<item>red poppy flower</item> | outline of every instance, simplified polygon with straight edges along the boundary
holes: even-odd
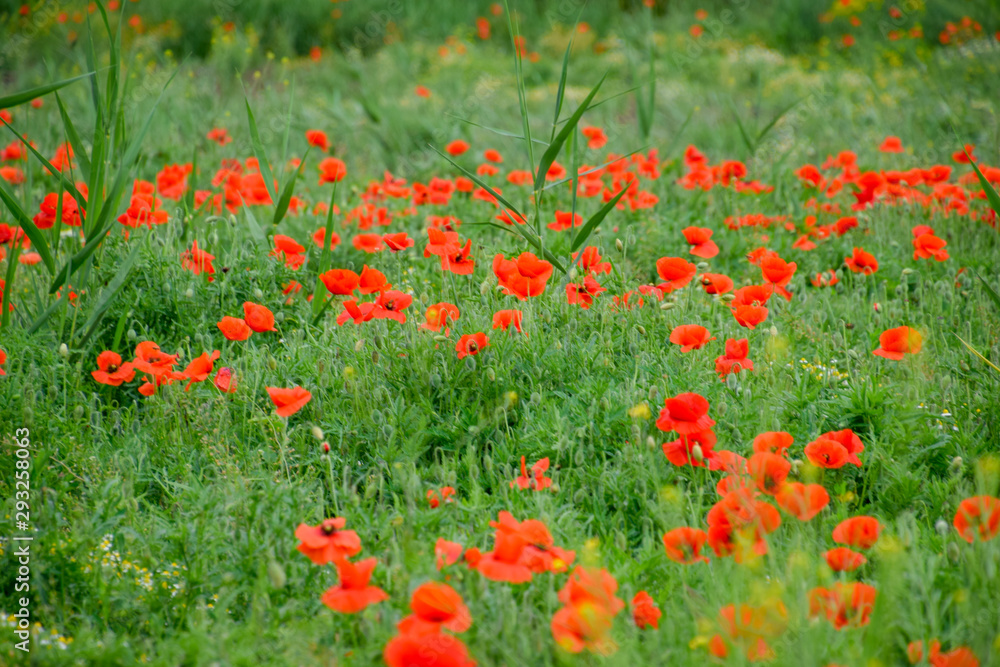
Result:
[[[497,150],[493,149],[488,149],[484,151],[483,156],[487,161],[498,163],[502,163],[503,159],[501,155]]]
[[[967,498],[960,503],[953,521],[954,526],[962,538],[972,544],[977,534],[981,541],[986,541],[996,538],[1000,532],[1000,499],[983,495]]]
[[[92,376],[98,383],[110,386],[119,386],[123,383],[133,381],[135,371],[132,363],[123,363],[120,355],[112,351],[104,351],[98,355],[97,360],[98,370],[90,372]],[[0,349],[0,365],[6,362],[6,354]],[[4,371],[0,369],[0,375]]]
[[[385,234],[382,239],[388,249],[392,252],[396,252],[404,250],[415,245],[415,240],[409,237],[406,232],[398,232],[400,233]]]
[[[795,262],[787,262],[775,253],[770,253],[762,259],[760,263],[765,284],[770,286],[787,300],[791,300],[791,294],[785,287],[790,281],[796,272],[797,266]]]
[[[548,228],[555,231],[562,231],[576,227],[580,227],[583,223],[582,215],[558,210],[555,213],[555,221],[547,224]]]
[[[728,493],[712,507],[707,516],[708,529],[708,543],[719,557],[733,555],[736,562],[741,562],[749,557],[764,555],[768,550],[766,535],[772,533],[780,526],[781,518],[777,510],[769,504],[756,498],[756,492],[750,488],[742,488]]]
[[[440,331],[444,326],[446,336],[450,333],[449,322],[458,321],[460,314],[459,310],[455,305],[445,302],[432,305],[428,308],[425,315],[426,322],[420,325],[420,328],[436,332]]]
[[[308,145],[320,148],[324,152],[329,150],[329,143],[327,135],[323,131],[317,130],[307,130],[305,135]]]
[[[521,562],[522,555],[529,542],[522,530],[522,525],[509,512],[501,511],[497,521],[489,524],[496,529],[494,550],[481,555],[474,567],[486,578],[496,581],[504,581],[510,583],[523,583],[532,580],[532,570]]]
[[[698,562],[708,562],[708,558],[700,554],[708,538],[707,533],[699,529],[687,527],[680,527],[672,530],[663,535],[663,541],[667,557],[676,562],[683,564],[692,564]]]
[[[481,350],[489,345],[489,338],[481,331],[476,333],[463,335],[456,344],[456,350],[459,360],[471,355],[477,355]]]
[[[760,491],[766,494],[775,495],[781,488],[791,470],[791,463],[785,458],[777,454],[766,452],[757,452],[748,459],[748,472]]]
[[[679,325],[672,330],[669,339],[670,342],[681,346],[681,353],[687,353],[694,349],[699,349],[716,338],[711,336],[705,327],[698,325]]]
[[[914,247],[914,260],[932,258],[940,262],[946,261],[949,257],[948,251],[944,249],[948,243],[932,233],[925,233],[914,238],[912,242]]]
[[[322,160],[319,164],[320,177],[319,180],[319,185],[326,183],[335,183],[343,180],[347,173],[346,165],[342,160],[333,157],[329,157]]]
[[[388,283],[386,277],[382,272],[364,265],[363,269],[359,277],[359,291],[361,294],[382,293],[390,289],[392,285]]]
[[[215,271],[213,264],[214,256],[201,249],[198,248],[197,241],[193,241],[191,249],[181,254],[182,268],[190,271],[196,275],[203,273],[207,275],[210,282],[214,280],[213,275]]]
[[[236,391],[237,387],[237,383],[230,368],[226,367],[222,367],[217,372],[214,381],[215,387],[224,393],[232,393]]]
[[[664,282],[656,286],[665,294],[669,293],[687,285],[694,277],[697,271],[696,265],[682,258],[672,257],[663,257],[656,261],[657,274]]]
[[[682,230],[683,235],[690,246],[690,254],[699,257],[707,259],[712,258],[718,255],[719,249],[716,243],[710,239],[714,231],[708,228],[690,226]]]
[[[823,272],[817,273],[811,282],[814,287],[824,287],[836,285],[839,281],[839,279],[834,270],[828,270]]]
[[[292,388],[284,388],[266,387],[266,391],[277,409],[278,416],[287,418],[299,411],[301,408],[311,400],[312,396],[310,392],[301,387],[297,386]]]
[[[644,629],[649,628],[658,629],[659,621],[662,615],[662,611],[656,607],[655,603],[651,596],[645,591],[639,591],[633,598],[631,602],[632,606],[633,620],[636,625],[639,629]]]
[[[706,293],[711,295],[720,294],[725,294],[731,291],[734,286],[732,279],[725,275],[721,274],[703,273],[699,279]]]
[[[343,558],[334,562],[341,580],[339,584],[330,588],[323,594],[321,601],[330,608],[341,613],[356,613],[368,606],[389,599],[388,595],[381,589],[368,583],[377,564],[377,558],[369,558],[353,563]]]
[[[570,605],[559,609],[553,616],[550,627],[555,641],[562,649],[570,653],[579,653],[586,649],[602,654],[611,654],[617,645],[608,636],[613,624],[612,615],[608,610],[596,605],[589,604],[578,606]]]
[[[833,532],[833,540],[838,543],[862,549],[869,549],[875,544],[881,530],[881,526],[877,519],[867,516],[860,516],[847,519],[838,524]]]
[[[887,136],[879,146],[879,151],[887,153],[900,153],[905,152],[900,138],[895,136]]]
[[[327,231],[325,226],[319,228],[312,236],[312,240],[317,247],[322,248],[326,238]],[[329,249],[333,250],[340,244],[341,240],[340,236],[335,232],[331,232],[330,243]]]
[[[458,543],[449,541],[439,537],[435,545],[435,554],[438,571],[446,566],[456,563],[462,556],[463,546]]]
[[[716,436],[710,429],[680,436],[674,441],[663,443],[662,448],[666,457],[673,465],[680,466],[691,465],[705,468],[706,463],[711,466],[715,454],[712,449],[716,443]]]
[[[401,621],[397,627],[401,633],[418,634],[429,632],[439,632],[442,627],[457,633],[465,632],[472,625],[472,618],[469,610],[458,593],[450,585],[434,582],[427,582],[417,587],[411,595],[410,606],[413,613]]]
[[[831,569],[837,572],[850,572],[856,570],[867,562],[867,558],[862,554],[845,547],[838,547],[824,552],[824,558]]]
[[[753,442],[753,450],[755,453],[764,452],[772,453],[787,457],[789,447],[793,444],[793,438],[788,432],[765,432],[756,436]]]
[[[302,523],[296,528],[295,537],[301,541],[297,549],[311,560],[315,565],[322,565],[335,562],[358,554],[361,550],[361,542],[356,532],[352,530],[344,530],[347,518],[339,517],[327,519],[317,526],[312,526]]]
[[[370,254],[380,252],[384,246],[382,236],[378,234],[358,234],[352,240],[352,244],[356,249]]]
[[[836,582],[831,590],[819,586],[809,593],[810,616],[825,615],[830,622],[838,630],[850,627],[861,627],[868,624],[874,607],[877,592],[874,587],[858,582]]]
[[[229,316],[224,316],[221,321],[217,323],[217,326],[227,340],[238,341],[246,341],[252,334],[252,330],[243,319]]]
[[[862,273],[865,275],[870,275],[874,273],[878,270],[878,262],[874,256],[860,248],[854,246],[852,256],[845,259],[845,263],[850,270],[857,273]]]
[[[542,294],[545,290],[546,284],[553,271],[553,266],[548,262],[537,258],[533,253],[525,252],[518,256],[516,260],[508,260],[501,254],[495,255],[493,263],[493,270],[505,292],[516,296],[522,300]]]
[[[243,307],[245,315],[244,319],[248,327],[257,333],[259,333],[276,330],[274,326],[275,321],[273,313],[265,306],[248,302],[244,302]]]
[[[392,319],[400,323],[406,323],[406,316],[402,311],[410,305],[413,300],[412,296],[396,290],[389,290],[380,294],[376,300],[372,312],[372,319]]]
[[[469,148],[469,144],[463,140],[457,139],[448,143],[445,148],[446,152],[453,156],[459,156],[466,152]]]
[[[828,493],[824,487],[818,484],[805,484],[797,482],[785,482],[774,497],[780,507],[801,521],[808,521],[813,518],[828,505],[830,498]]]
[[[661,410],[656,426],[663,431],[675,431],[681,435],[688,435],[713,428],[716,422],[708,416],[709,403],[705,398],[695,393],[683,393],[674,397],[665,399],[665,407]]]
[[[375,303],[358,303],[354,300],[348,300],[343,303],[344,310],[338,315],[337,322],[338,326],[342,326],[351,320],[355,325],[360,325],[374,318]]]
[[[271,251],[270,256],[277,257],[284,257],[285,265],[292,269],[296,270],[301,267],[305,260],[304,252],[305,248],[291,237],[284,235],[276,234],[273,239],[275,248]]]
[[[492,329],[502,329],[506,331],[512,326],[520,333],[523,333],[521,328],[522,314],[521,310],[502,310],[494,313],[492,323]]]
[[[819,467],[833,469],[839,469],[848,462],[849,454],[846,448],[840,443],[834,440],[827,438],[821,437],[806,446],[804,451],[808,459],[815,465]]]
[[[0,376],[6,375],[6,373],[2,367],[7,361],[7,356],[4,350],[0,349]]]
[[[521,475],[510,482],[510,488],[518,487],[521,491],[530,488],[537,491],[546,489],[551,487],[553,482],[551,478],[546,478],[545,474],[549,467],[550,463],[548,456],[539,460],[532,465],[531,477],[527,474],[526,459],[523,455],[521,458]]]
[[[185,378],[189,380],[188,385],[184,388],[187,392],[195,382],[199,383],[205,381],[211,373],[214,367],[214,361],[219,358],[220,352],[217,350],[212,353],[204,353],[191,361],[182,374]]]
[[[597,150],[606,145],[608,138],[604,130],[600,128],[592,126],[585,126],[581,128],[581,132],[588,140],[588,148],[592,150]]]
[[[580,257],[579,266],[581,270],[597,274],[602,273],[610,274],[612,269],[610,262],[603,262],[598,248],[593,246],[586,246],[582,252],[582,256]],[[578,253],[572,253],[574,261],[577,257]]]
[[[346,269],[331,269],[320,275],[320,278],[327,290],[334,295],[350,295],[358,288],[360,281],[359,275],[353,271]]]
[[[883,357],[892,360],[902,360],[906,354],[917,354],[922,348],[922,336],[919,331],[907,326],[902,326],[897,328],[887,330],[880,335],[880,347],[873,351],[874,355]]]
[[[847,462],[859,466],[863,465],[857,455],[864,451],[865,447],[860,438],[850,429],[844,429],[839,431],[829,432],[820,435],[818,438],[832,440],[842,445],[846,450],[848,455]]]
[[[388,667],[475,667],[476,663],[469,656],[467,647],[462,641],[451,635],[440,633],[414,634],[402,633],[390,639],[383,652],[383,658]]]
[[[585,276],[582,284],[574,283],[570,283],[566,285],[567,303],[571,305],[578,305],[584,309],[589,309],[593,302],[594,298],[607,290],[599,284],[593,276],[589,274]]]

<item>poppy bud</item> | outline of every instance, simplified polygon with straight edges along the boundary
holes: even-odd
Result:
[[[479,291],[482,296],[486,296],[490,289],[490,280],[485,280],[481,283]]]
[[[542,398],[539,392],[532,392],[530,396],[530,400],[533,405],[540,405]]]
[[[616,238],[615,243],[616,249],[620,252],[624,252],[624,246],[621,240]]]
[[[325,441],[321,443],[321,447],[322,451],[324,454],[328,454],[330,451],[330,446],[328,442]]]
[[[492,381],[496,381],[496,377],[495,372],[493,368],[489,368],[486,373],[488,378]]]
[[[179,360],[184,359],[185,355],[184,349],[182,348],[178,348],[176,352],[176,354]]]
[[[624,551],[627,547],[627,540],[624,534],[620,531],[616,531],[615,536],[615,545],[619,550]]]
[[[852,359],[857,360],[861,357],[860,356],[856,350],[852,348],[847,350],[847,356],[851,358]]]
[[[700,463],[704,460],[704,456],[702,448],[699,444],[695,444],[692,448],[691,452],[691,456],[693,460]]]
[[[255,288],[253,293],[256,301],[262,301],[264,297],[264,295],[261,289],[259,288]]]
[[[949,529],[949,525],[944,519],[940,518],[935,522],[935,529],[938,534],[942,536],[947,536]]]
[[[268,359],[268,366],[271,371],[276,370],[277,366],[277,362],[274,358],[269,356]]]
[[[949,558],[953,564],[958,562],[960,558],[960,551],[957,543],[953,542],[949,542],[947,549],[947,554]]]
[[[959,363],[959,367],[963,372],[967,372],[971,370],[970,366],[964,360],[960,360]]]
[[[578,273],[575,267],[571,269],[569,273],[569,277],[571,281],[575,280],[577,277]]]
[[[901,272],[903,276],[907,276],[915,272],[910,268],[904,268]]]
[[[443,342],[448,340],[446,336],[438,334],[433,337],[434,340],[438,342]]]
[[[642,325],[638,325],[637,328],[638,331],[641,335],[646,336],[647,334],[646,330]]]
[[[646,437],[646,444],[647,448],[651,450],[655,450],[656,446],[656,441],[651,435]]]
[[[385,440],[390,440],[394,432],[394,427],[389,424],[383,424],[382,429],[382,434]]]
[[[270,560],[267,566],[267,573],[273,587],[277,589],[283,588],[286,582],[286,576],[284,571],[280,564],[274,560]]]
[[[881,312],[881,305],[877,302],[876,301],[873,305],[875,312]]]
[[[956,475],[960,473],[963,465],[963,459],[959,456],[955,456],[951,462],[950,466],[951,474]]]
[[[58,349],[59,355],[67,359],[69,355],[69,350],[67,345],[65,343],[61,343]]]
[[[426,305],[429,301],[429,295],[426,293],[421,293],[419,297],[419,301],[420,301],[422,305]]]
[[[778,330],[776,326],[772,325],[769,330],[770,335],[773,337],[777,337],[778,335]]]
[[[323,430],[314,424],[311,429],[311,432],[314,438],[321,441],[323,440],[324,436]]]
[[[189,287],[185,292],[184,294],[185,298],[189,299],[193,298],[194,294],[194,292],[193,288]]]
[[[275,322],[280,323],[284,322],[285,316],[283,312],[279,312],[275,314]]]
[[[650,387],[647,395],[649,403],[653,403],[657,402],[658,388],[656,385]]]
[[[74,410],[73,416],[77,420],[82,420],[85,415],[85,408],[81,405],[77,405]]]
[[[133,341],[137,338],[137,334],[135,330],[130,328],[127,332],[126,334],[127,338],[129,341]]]
[[[372,353],[371,357],[372,361],[373,364],[377,364],[379,359],[379,355],[377,350],[373,350]]]
[[[470,355],[465,358],[465,364],[466,368],[470,371],[475,371],[477,366],[476,362],[475,357]]]
[[[726,384],[728,389],[735,392],[738,386],[738,381],[735,373],[731,373],[726,376]]]
[[[363,348],[365,345],[366,341],[363,337],[357,341],[356,342],[354,347],[355,351],[356,352],[360,352]]]
[[[488,455],[483,455],[483,463],[482,468],[488,473],[492,473],[493,469],[493,463],[492,458]]]
[[[800,474],[803,463],[801,459],[793,459],[791,462],[792,465],[791,474],[796,477]]]
[[[664,311],[672,310],[675,306],[675,304],[670,302],[664,302],[660,304],[659,308]]]
[[[229,217],[229,221],[230,225],[234,226],[238,223],[237,219],[235,215],[231,213]]]
[[[699,271],[703,272],[707,271],[710,267],[710,265],[706,262],[700,262],[698,263],[697,263],[696,267]]]
[[[376,333],[373,337],[373,343],[376,348],[381,349],[383,346],[382,337],[377,334]]]
[[[370,500],[374,498],[378,491],[379,485],[374,478],[369,480],[369,484],[366,486],[364,496],[366,500]]]

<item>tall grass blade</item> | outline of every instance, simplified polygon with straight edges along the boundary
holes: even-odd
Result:
[[[548,170],[561,150],[567,139],[574,130],[596,94],[607,77],[607,73],[605,73],[558,133],[541,158],[535,177],[534,190],[537,194],[545,180]]]
[[[264,179],[266,188],[272,200],[276,202],[278,197],[275,188],[274,181],[270,166],[267,160],[263,145],[260,139],[257,125],[251,108],[248,99],[245,98],[245,102],[249,125],[252,147],[259,166],[260,172]]]
[[[593,216],[581,227],[574,240],[571,249],[574,252],[583,246],[593,231],[615,207],[619,201],[626,193],[629,188],[623,187],[621,191],[608,202]]]
[[[287,213],[297,180],[301,175],[305,166],[309,151],[307,151],[298,168],[292,175],[288,182],[285,185],[283,189],[272,219],[272,226],[275,227],[280,223]]]
[[[4,181],[0,178],[0,197],[8,209],[31,242],[34,249],[38,252],[50,273],[55,273],[55,262],[50,250],[49,244],[42,232],[35,224],[31,218],[27,216],[17,201],[8,190]],[[8,290],[12,285],[8,283]],[[11,246],[20,246],[16,243]]]
[[[15,107],[39,97],[55,91],[84,78],[94,75],[93,71],[87,73],[53,83],[22,91],[5,96],[0,96],[0,109],[6,109]]]
[[[447,155],[433,146],[429,145],[430,148],[462,172],[475,183],[485,190],[505,207],[522,218],[526,218],[519,210],[498,192],[488,185],[474,173],[459,165]]]
[[[102,293],[95,307],[83,328],[84,333],[76,346],[81,347],[86,343],[96,330],[102,319],[105,312],[110,308],[118,294],[124,287],[134,268],[140,252],[148,243],[149,235],[145,243],[137,243],[130,253],[119,267],[115,276]]]
[[[58,93],[54,93],[67,137],[74,151],[74,156],[79,164],[80,170],[85,181],[89,181],[90,177],[90,161],[79,134],[68,113]]]
[[[958,335],[954,334],[962,344],[976,356],[990,367],[996,372],[1000,373],[1000,367],[998,367],[991,362],[984,356]]]

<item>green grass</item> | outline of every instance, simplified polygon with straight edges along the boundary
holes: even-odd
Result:
[[[472,222],[492,220],[494,207],[463,195],[371,231],[409,231],[417,246],[399,254],[364,255],[350,245],[356,231],[332,220],[343,241],[327,258],[330,268],[376,267],[413,299],[404,325],[385,320],[337,327],[335,305],[316,324],[307,296],[322,258],[310,237],[328,218],[310,212],[333,188],[316,184],[319,152],[313,148],[294,191],[309,207],[272,225],[273,205],[213,218],[200,211],[185,222],[170,201],[171,223],[123,235],[117,222],[95,256],[75,306],[48,296],[53,271],[20,265],[7,294],[16,306],[0,336],[7,358],[0,384],[0,495],[8,521],[14,519],[14,429],[31,433],[32,619],[72,640],[67,649],[35,646],[28,663],[5,628],[0,664],[378,664],[417,584],[448,579],[470,607],[475,622],[461,638],[480,665],[702,664],[720,607],[780,598],[788,609],[788,629],[771,643],[777,665],[897,665],[910,641],[940,639],[944,649],[969,645],[984,665],[1000,664],[1000,539],[968,545],[951,526],[958,502],[974,494],[1000,495],[1000,378],[960,343],[960,337],[994,363],[1000,359],[1000,312],[974,274],[1000,287],[1000,239],[996,229],[965,215],[930,217],[921,207],[877,206],[859,214],[860,227],[804,253],[791,248],[797,234],[781,229],[729,231],[722,222],[733,214],[785,215],[801,226],[808,197],[792,170],[851,148],[863,170],[951,164],[956,129],[986,166],[1000,163],[994,108],[1000,64],[996,49],[973,57],[916,43],[901,50],[873,35],[846,52],[821,39],[801,49],[764,47],[757,12],[740,20],[687,61],[689,15],[670,13],[653,25],[657,80],[648,145],[660,149],[662,177],[642,185],[660,198],[652,210],[612,211],[589,239],[616,268],[590,311],[568,305],[558,271],[543,294],[524,303],[500,292],[489,263],[529,248],[520,238]],[[202,59],[184,59],[169,35],[123,35],[123,121],[134,137],[171,73],[181,70],[152,117],[134,175],[151,181],[163,165],[197,160],[196,188],[205,189],[222,159],[267,154],[280,190],[293,177],[285,159],[306,154],[305,129],[324,129],[349,171],[335,198],[345,212],[386,168],[414,182],[460,174],[433,150],[458,137],[473,145],[457,162],[473,171],[486,147],[503,152],[503,170],[530,169],[522,142],[456,120],[521,134],[521,107],[505,34],[440,58],[438,26],[360,57],[328,51],[321,62],[244,52],[251,40],[241,28]],[[747,565],[725,558],[686,567],[665,558],[661,536],[677,526],[704,526],[721,473],[670,465],[659,446],[670,437],[653,424],[665,398],[691,390],[708,398],[720,447],[747,455],[758,432],[784,429],[794,435],[793,459],[822,432],[850,427],[864,440],[863,466],[824,472],[802,465],[796,479],[824,484],[831,506],[807,524],[783,513],[766,557]],[[545,574],[522,586],[492,582],[460,566],[437,572],[433,544],[438,537],[492,549],[491,522],[501,510],[546,522],[558,545],[576,551],[578,563],[611,571],[625,600],[646,589],[664,612],[659,630],[638,631],[626,611],[614,620],[614,655],[573,657],[557,648],[549,627],[566,574]],[[726,307],[694,284],[667,297],[672,306],[612,310],[612,296],[654,281],[659,256],[688,256],[681,228],[709,226],[722,251],[708,265],[741,285],[760,281],[745,254],[764,244],[798,264],[791,303],[772,296],[769,320],[752,332],[739,327]],[[296,552],[295,526],[344,515],[378,565],[373,580],[392,598],[357,615],[335,614],[319,602],[338,577]],[[116,389],[99,385],[89,375],[101,350],[115,349],[128,359],[144,339],[188,360],[216,349],[239,382],[234,395],[178,382],[145,399],[134,381]],[[609,69],[597,101],[638,86],[648,69],[638,18],[603,9],[619,23],[597,29],[610,48],[599,54],[585,38],[571,54],[561,118],[568,118]],[[541,60],[524,63],[525,102],[532,136],[548,139],[569,30],[534,26],[529,34]],[[841,632],[809,617],[808,592],[837,580],[866,581],[880,591],[870,625]],[[707,153],[712,164],[740,158],[774,193],[690,192],[676,185],[688,143]],[[858,573],[835,575],[821,558],[839,521],[862,513],[879,518],[886,530]],[[633,92],[586,112],[581,123],[606,128],[609,145],[578,157],[589,165],[644,145]],[[472,276],[452,276],[422,256],[428,214],[457,215],[478,263]],[[53,47],[54,33],[37,48],[51,51],[50,69],[26,69],[0,96],[88,71],[84,45]],[[48,157],[66,139],[54,97],[41,108],[14,107],[14,124]],[[225,342],[215,323],[250,300],[276,312],[278,331]],[[872,355],[882,330],[907,324],[924,332],[923,352],[895,363]],[[543,225],[574,204],[567,189],[552,188],[539,205],[545,249],[567,259],[576,232],[550,232]],[[293,272],[262,249],[253,227],[293,237],[309,249],[306,267]],[[721,382],[713,366],[726,338],[748,337],[756,370]],[[10,189],[29,217],[58,182],[33,158],[23,165],[29,180]],[[86,146],[94,145],[90,87],[79,81],[59,93]],[[511,490],[521,459],[551,458],[554,493]],[[418,329],[426,306],[441,301],[456,303],[462,312],[447,340]],[[276,416],[264,388],[297,386],[310,389],[314,398],[287,422]],[[911,227],[929,223],[948,244],[948,261],[913,260]],[[718,340],[686,355],[667,341],[673,326],[703,324]],[[183,269],[179,257],[193,239],[217,257],[214,283]],[[16,609],[14,546],[2,543],[0,612]],[[86,341],[81,335],[132,252],[136,266]],[[874,252],[881,266],[866,278],[842,268],[854,245]],[[491,336],[487,350],[459,362],[454,349],[458,336],[479,331]],[[525,336],[490,330],[494,311],[522,308]],[[529,189],[489,179],[530,216]],[[455,502],[430,509],[425,494],[448,484],[458,489]],[[819,271],[840,267],[840,284],[817,290],[807,281]],[[889,133],[902,137],[906,154],[884,155],[876,147]],[[222,148],[204,138],[212,127],[227,127],[235,142]],[[472,18],[454,5],[441,14],[469,31]],[[575,207],[586,219],[599,211],[599,200],[579,198]],[[53,243],[58,268],[71,252],[71,237]],[[288,305],[281,289],[293,278],[305,286]],[[53,315],[33,334],[26,329],[53,302]],[[108,67],[106,38],[97,37],[98,68]],[[244,88],[261,140],[251,141]],[[364,14],[358,2],[322,6]],[[429,100],[413,94],[418,83],[432,90]],[[416,10],[406,26],[428,21]]]

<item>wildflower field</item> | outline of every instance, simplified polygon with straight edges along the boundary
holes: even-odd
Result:
[[[0,1],[0,444],[0,665],[601,665],[1000,666],[1000,12],[993,0],[724,0],[684,1],[274,0]]]

